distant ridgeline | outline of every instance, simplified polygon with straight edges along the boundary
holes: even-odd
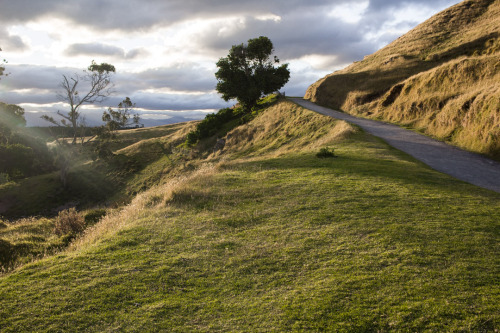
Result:
[[[462,2],[436,15],[374,54],[368,56],[344,69],[326,76],[310,86],[306,93],[305,98],[322,105],[342,110],[352,114],[388,121],[415,128],[427,134],[461,147],[500,159],[500,1],[488,0],[475,0]]]

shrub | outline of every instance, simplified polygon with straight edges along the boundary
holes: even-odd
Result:
[[[0,239],[0,271],[5,270],[13,260],[14,259],[13,257],[12,246],[9,242],[2,239]]]
[[[71,233],[75,234],[79,233],[84,230],[85,226],[85,219],[81,214],[77,212],[75,208],[71,208],[66,210],[61,211],[58,215],[55,222],[54,231],[59,236]]]
[[[104,209],[93,209],[85,214],[84,219],[85,223],[87,226],[95,224],[103,217],[107,214],[106,210]]]
[[[10,178],[8,174],[6,173],[0,173],[0,185],[7,183],[10,181]]]
[[[315,155],[319,158],[332,158],[337,156],[334,154],[334,150],[333,148],[325,147],[323,148],[321,148],[319,152]]]

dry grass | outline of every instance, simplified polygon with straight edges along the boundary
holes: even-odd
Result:
[[[213,164],[209,163],[192,172],[175,178],[161,185],[156,186],[136,196],[131,203],[119,210],[109,213],[93,226],[86,229],[81,236],[72,243],[69,250],[86,250],[104,238],[108,238],[134,224],[135,221],[148,217],[150,213],[149,209],[156,207],[164,207],[175,201],[185,193],[190,193],[189,184],[195,182],[199,184],[210,179],[210,175],[214,173],[215,168]]]
[[[190,163],[191,168],[178,167],[182,174],[174,170],[170,173],[178,175],[174,178],[168,177],[163,183],[137,195],[132,202],[121,210],[109,213],[100,222],[84,231],[81,237],[72,243],[70,250],[85,249],[105,238],[111,237],[120,231],[134,225],[136,221],[146,218],[151,208],[162,208],[182,205],[187,202],[204,202],[204,198],[212,197],[213,177],[218,171],[225,168],[229,160],[243,157],[249,161],[264,156],[278,156],[292,152],[296,153],[302,151],[308,152],[317,150],[348,138],[359,130],[344,121],[339,121],[320,115],[287,101],[281,101],[261,114],[251,122],[236,128],[227,135],[227,142],[224,151],[209,155],[205,160],[194,161]],[[176,138],[182,141],[185,136],[185,131],[182,127],[179,133],[173,133],[171,139]],[[148,146],[153,143],[152,139],[139,144]],[[137,147],[131,150],[123,150],[128,152],[135,151]]]
[[[77,234],[81,232],[85,229],[85,220],[83,214],[77,212],[74,207],[69,209],[61,211],[56,218],[54,228],[54,233],[60,236],[70,233]]]
[[[283,101],[270,108],[270,110],[260,115],[252,122],[236,128],[228,134],[224,153],[251,156],[255,156],[272,153],[278,155],[293,151],[312,150],[330,144],[347,137],[358,130],[344,121],[337,121],[308,111],[288,101]]]
[[[451,142],[461,147],[500,158],[499,118],[500,114],[499,90],[500,74],[500,1],[486,0],[476,0],[462,2],[436,15],[386,47],[343,70],[331,74],[310,86],[305,97],[317,103],[355,114],[382,119],[417,128],[428,134]]]

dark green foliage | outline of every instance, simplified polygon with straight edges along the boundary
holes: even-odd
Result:
[[[12,128],[24,127],[26,125],[26,121],[24,117],[24,113],[25,113],[24,109],[16,105],[12,104],[7,104],[0,101],[0,125],[1,129],[0,136],[0,140],[5,140],[6,132],[10,132]]]
[[[21,178],[25,174],[30,171],[34,158],[33,152],[31,148],[24,146],[20,144],[14,144],[10,145],[0,145],[0,172],[8,173],[10,177],[15,178]]]
[[[96,224],[99,220],[107,214],[107,211],[104,209],[93,209],[86,213],[84,217],[85,224],[88,226]]]
[[[261,36],[258,38],[250,39],[246,46],[242,44],[232,46],[228,56],[220,59],[217,63],[218,70],[215,75],[218,81],[216,88],[218,92],[222,94],[222,98],[227,101],[235,98],[246,110],[250,110],[262,96],[272,93],[280,89],[288,82],[290,75],[288,64],[284,64],[278,67],[274,67],[274,64],[278,64],[279,60],[275,55],[272,61],[269,59],[273,51],[273,44],[267,37]]]
[[[220,110],[214,114],[209,114],[197,125],[196,129],[188,134],[186,141],[188,145],[192,145],[197,143],[201,139],[210,137],[214,135],[228,122],[235,119],[242,114],[236,109],[226,108]]]
[[[101,136],[106,136],[106,134],[111,137],[115,136],[116,131],[127,127],[133,125],[138,125],[140,120],[139,114],[131,113],[136,106],[136,104],[131,101],[129,97],[126,97],[123,101],[119,103],[118,108],[114,110],[110,107],[106,112],[105,110],[102,116],[102,120],[105,122],[104,131]]]
[[[324,147],[320,149],[320,151],[315,155],[319,158],[332,158],[337,156],[334,153],[334,148]]]
[[[16,105],[7,104],[0,102],[0,172],[12,179],[17,179],[46,172],[52,169],[52,159],[44,141],[39,138],[32,135],[29,130],[25,128],[26,122],[24,115],[24,109]]]
[[[13,255],[12,247],[11,243],[5,240],[1,239],[0,240],[0,269],[4,269],[4,267],[6,267],[11,263]]]
[[[280,95],[272,94],[258,100],[252,108],[248,110],[240,106],[230,108],[220,109],[216,114],[208,114],[197,126],[195,130],[188,133],[186,140],[187,145],[191,146],[195,144],[200,140],[208,138],[218,134],[221,137],[237,126],[248,122],[254,118],[260,111],[272,105],[278,100]]]

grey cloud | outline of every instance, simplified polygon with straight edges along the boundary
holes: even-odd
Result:
[[[161,94],[143,93],[139,92],[129,96],[137,105],[137,107],[153,110],[193,110],[214,109],[218,109],[230,106],[235,103],[225,102],[216,93],[212,93],[200,95],[170,94]]]
[[[65,53],[70,56],[87,55],[93,55],[110,56],[118,58],[127,59],[132,59],[147,54],[147,51],[140,49],[134,49],[128,52],[127,52],[122,48],[110,45],[99,43],[76,43],[71,45],[66,49]]]
[[[212,30],[207,31],[200,37],[198,42],[209,48],[216,49],[222,55],[226,55],[231,46],[261,35],[265,35],[271,39],[275,47],[275,54],[282,60],[296,59],[306,55],[318,54],[323,55],[337,55],[336,65],[343,64],[362,57],[376,50],[376,45],[364,39],[364,33],[353,24],[343,22],[314,12],[308,13],[301,13],[297,12],[282,20],[277,22],[270,20],[264,21],[249,17],[245,18],[244,29],[236,30],[230,35],[223,38],[217,36],[217,31],[222,27],[213,25]]]
[[[213,91],[216,83],[214,75],[212,71],[190,64],[183,64],[168,68],[152,69],[138,73],[122,73],[118,72],[114,79],[116,92],[101,105],[106,106],[115,106],[127,96],[137,103],[138,107],[161,110],[167,109],[176,110],[209,109],[218,109],[228,105]],[[14,104],[28,103],[41,104],[47,104],[59,102],[57,95],[62,75],[67,74],[80,73],[82,69],[26,65],[9,65],[10,76],[1,82],[8,85],[9,90],[3,89],[0,93],[0,100]],[[168,88],[174,92],[168,94],[164,93],[146,92],[147,89]],[[189,93],[176,93],[176,91],[184,91]],[[23,88],[27,91],[18,91]],[[193,94],[188,92],[197,92]]]
[[[310,7],[306,10],[300,7],[290,7],[280,20],[260,20],[251,16],[245,16],[243,24],[234,27],[231,33],[221,37],[218,32],[226,23],[222,22],[216,23],[199,37],[198,42],[206,48],[214,50],[224,57],[232,45],[238,44],[260,35],[268,36],[273,42],[276,50],[276,55],[282,60],[299,58],[305,55],[317,54],[322,55],[336,55],[336,62],[332,66],[339,65],[361,59],[366,55],[373,53],[382,46],[397,38],[397,34],[385,34],[376,39],[367,39],[366,35],[375,33],[381,30],[383,26],[391,25],[398,20],[396,9],[400,9],[411,4],[422,6],[435,7],[441,10],[458,2],[458,0],[432,0],[419,1],[415,0],[399,1],[372,0],[366,10],[362,14],[361,20],[356,23],[351,23],[326,15],[334,8],[334,4],[340,2],[330,2],[329,7],[324,4]],[[418,23],[410,21],[404,21],[397,24],[410,29]]]
[[[461,1],[453,0],[402,0],[370,0],[367,12],[374,11],[385,11],[389,9],[393,9],[402,8],[412,4],[421,6],[425,6],[433,8],[445,8],[457,3]]]
[[[5,30],[0,28],[0,47],[1,47],[3,51],[23,51],[27,49],[28,49],[28,47],[21,38],[21,37],[14,35],[12,35]]]
[[[70,45],[66,50],[65,53],[70,56],[85,55],[102,55],[122,57],[122,59],[125,55],[125,51],[121,48],[109,45],[98,43],[86,43],[88,44],[80,43]]]
[[[159,25],[169,25],[190,18],[225,17],[232,14],[240,14],[255,15],[273,13],[280,15],[293,10],[305,12],[314,8],[332,5],[336,3],[352,3],[354,0],[320,0],[312,2],[304,0],[279,1],[257,0],[250,1],[216,0],[212,1],[194,0],[150,0],[146,2],[137,0],[110,0],[106,1],[98,0],[79,1],[53,0],[36,1],[26,0],[0,0],[1,9],[0,18],[5,22],[25,22],[31,20],[42,19],[49,16],[69,19],[76,23],[99,29],[113,29],[126,30],[149,29]]]
[[[145,71],[137,73],[122,73],[118,72],[115,80],[117,93],[121,95],[128,96],[137,91],[142,91],[156,89],[167,89],[174,92],[184,92],[207,93],[215,90],[216,80],[213,71],[200,67],[195,64],[180,64],[172,67],[156,68],[149,69]]]
[[[150,0],[146,2],[137,0],[99,0],[77,1],[55,0],[34,1],[30,0],[0,0],[0,19],[4,22],[23,22],[51,17],[56,17],[70,20],[78,24],[88,26],[97,29],[121,30],[128,31],[147,30],[160,25],[167,26],[187,19],[217,17],[222,18],[232,15],[247,15],[252,16],[272,13],[282,16],[286,16],[290,13],[316,13],[321,16],[336,4],[348,4],[361,3],[365,0],[318,0],[314,1],[302,0],[278,0],[274,1],[264,0],[243,1],[225,0],[206,1],[202,0]],[[383,11],[393,8],[398,8],[411,4],[423,5],[440,8],[459,2],[456,0],[370,0],[368,11]]]
[[[139,48],[138,49],[134,49],[129,51],[125,53],[125,59],[135,59],[141,57],[145,57],[150,54],[149,52],[143,49]]]
[[[71,2],[60,0],[33,1],[27,0],[0,0],[0,18],[4,22],[22,22],[53,17],[69,19],[76,24],[90,27],[96,30],[118,30],[139,32],[152,29],[159,26],[167,26],[190,19],[207,18],[245,17],[245,29],[236,30],[229,36],[219,37],[217,25],[202,34],[198,41],[206,48],[200,51],[221,56],[233,45],[261,35],[269,36],[275,44],[278,56],[283,59],[292,59],[311,54],[337,54],[338,64],[358,59],[373,52],[389,39],[388,35],[377,41],[364,39],[366,33],[379,31],[386,22],[394,21],[395,10],[411,4],[442,9],[459,1],[456,0],[371,0],[359,24],[352,24],[327,16],[337,4],[352,5],[366,2],[366,0],[320,0],[312,2],[305,0],[279,0],[275,1],[263,0],[244,1],[224,0],[205,1],[201,0],[150,0],[146,2],[137,0],[94,0]],[[106,55],[128,59],[144,55],[143,50],[132,50],[128,52],[118,47],[97,43],[90,44],[74,44],[66,51],[70,54],[93,54]],[[281,17],[281,21],[260,20],[255,17],[266,14],[273,14]]]
[[[50,90],[57,89],[63,74],[70,74],[74,72],[81,71],[76,69],[29,65],[9,65],[9,70],[10,74],[6,83],[10,89],[16,90],[17,89],[31,89]]]

